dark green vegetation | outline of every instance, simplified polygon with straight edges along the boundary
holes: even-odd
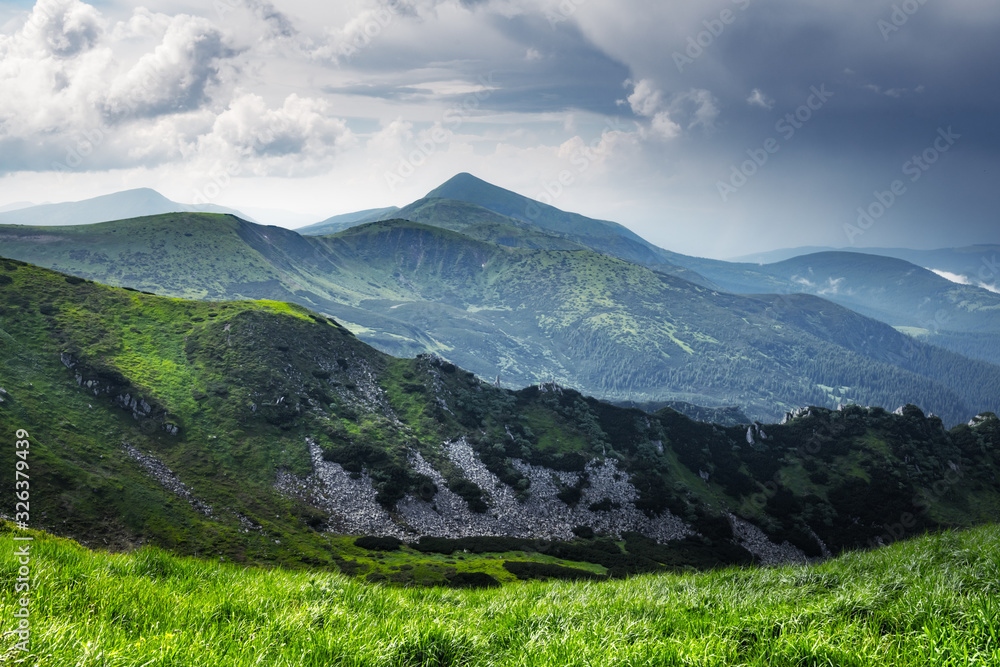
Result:
[[[291,301],[332,316],[377,348],[400,357],[432,352],[481,376],[514,387],[551,379],[603,398],[641,402],[675,400],[704,405],[739,405],[751,418],[775,420],[785,411],[809,404],[831,407],[848,402],[893,407],[911,402],[942,416],[951,425],[984,410],[1000,410],[1000,367],[975,362],[920,343],[888,327],[817,298],[804,296],[736,296],[715,291],[665,273],[586,249],[567,249],[591,237],[568,239],[496,220],[461,224],[470,205],[436,198],[417,208],[450,211],[448,225],[491,239],[486,242],[443,228],[402,221],[371,222],[329,237],[303,237],[286,229],[258,226],[229,216],[179,214],[77,227],[2,227],[0,240],[9,255],[86,278],[172,296],[202,299],[269,299]],[[610,231],[599,226],[593,233],[596,245]]]
[[[537,582],[461,590],[372,586],[335,574],[257,570],[175,556],[147,547],[128,555],[97,554],[70,542],[36,533],[32,549],[32,638],[30,654],[7,653],[7,658],[56,667],[204,665],[359,666],[441,665],[542,667],[585,664],[606,666],[673,665],[784,667],[815,665],[907,667],[993,665],[1000,663],[1000,530],[992,527],[925,537],[869,553],[853,553],[820,565],[726,570],[694,575],[660,574],[615,581]],[[0,533],[0,576],[11,581],[18,570],[9,533]],[[0,616],[11,620],[17,596],[0,596]],[[12,647],[16,639],[5,635],[0,651]]]
[[[658,547],[626,534],[622,552],[594,558],[609,542],[581,527],[576,545],[558,557],[601,566],[598,574],[631,571],[625,556],[670,567],[707,567],[748,559],[725,515],[728,510],[761,527],[776,542],[788,541],[812,556],[822,553],[814,533],[834,552],[940,527],[968,525],[997,517],[1000,501],[995,475],[1000,467],[1000,421],[991,413],[945,432],[941,420],[910,406],[899,415],[853,406],[837,412],[815,407],[782,425],[721,427],[693,421],[669,408],[653,414],[612,406],[568,389],[530,387],[514,392],[492,386],[440,358],[393,359],[360,342],[339,323],[285,302],[187,302],[107,286],[4,259],[0,268],[0,433],[26,428],[32,436],[32,515],[52,530],[116,548],[146,540],[185,553],[219,556],[232,560],[357,569],[325,528],[337,519],[274,489],[279,471],[303,477],[312,471],[307,440],[316,441],[324,458],[371,479],[382,507],[391,510],[406,493],[431,502],[439,489],[409,465],[417,451],[475,511],[489,511],[491,499],[446,456],[442,443],[465,438],[490,471],[525,498],[532,491],[513,459],[564,471],[582,471],[592,459],[613,459],[639,492],[636,507],[651,517],[669,510],[701,535]],[[586,475],[577,486],[567,486],[553,502],[577,503]],[[13,479],[0,477],[0,495],[11,495]],[[592,511],[612,511],[615,502],[595,502]],[[539,545],[532,552],[551,559]]]

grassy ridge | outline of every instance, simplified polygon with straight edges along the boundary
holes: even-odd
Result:
[[[230,216],[201,214],[164,215],[77,227],[0,227],[4,254],[93,280],[174,296],[207,300],[267,299],[293,302],[334,317],[381,351],[405,358],[430,351],[485,378],[499,377],[507,387],[554,380],[600,397],[638,401],[677,400],[706,405],[740,405],[754,419],[773,420],[801,405],[833,406],[855,402],[892,408],[911,401],[955,424],[983,410],[1000,411],[1000,369],[920,344],[890,328],[817,298],[725,295],[640,265],[596,252],[503,216],[470,212],[472,203],[434,201],[414,208],[415,218],[433,220],[438,227],[397,220],[360,225],[334,236],[304,237],[289,230],[252,224]],[[978,350],[989,339],[966,339],[961,350]]]
[[[649,575],[603,583],[520,583],[489,590],[395,589],[363,584],[340,575],[250,569],[174,556],[150,547],[125,556],[94,553],[73,543],[37,532],[32,547],[31,654],[7,652],[11,664],[132,666],[187,665],[632,665],[992,665],[1000,660],[1000,528],[989,526],[963,532],[928,536],[872,552],[850,554],[817,566],[727,570],[695,575]],[[6,582],[17,576],[9,524],[0,531],[0,572]],[[17,603],[13,595],[0,597],[0,614],[7,626]],[[12,648],[15,639],[5,634],[0,650]]]

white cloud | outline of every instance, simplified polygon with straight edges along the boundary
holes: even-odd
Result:
[[[190,111],[199,108],[209,100],[209,87],[219,83],[221,62],[236,54],[227,44],[221,32],[207,19],[179,14],[173,18],[167,27],[160,44],[151,52],[146,54],[123,76],[113,82],[106,101],[106,110],[110,117],[117,119],[124,115],[151,116]]]
[[[633,112],[640,116],[647,117],[652,117],[663,107],[662,93],[654,87],[653,82],[647,79],[643,79],[633,84],[633,90],[632,94],[628,96],[627,100]]]
[[[665,95],[649,79],[642,79],[637,82],[627,81],[625,85],[633,85],[633,91],[626,99],[634,114],[651,119],[650,125],[653,135],[665,139],[672,139],[681,135],[683,130],[682,122],[686,123],[686,128],[690,129],[700,126],[705,130],[712,130],[719,113],[715,97],[707,90],[695,88],[674,96],[668,102]]]
[[[238,161],[256,174],[282,173],[292,175],[312,172],[355,143],[354,138],[344,121],[333,116],[328,104],[322,100],[289,95],[280,108],[269,109],[262,97],[254,94],[244,94],[234,99],[226,110],[216,118],[210,133],[199,139],[199,148],[208,157]]]
[[[758,88],[754,88],[746,101],[751,106],[756,106],[761,108],[770,110],[774,107],[775,101]]]
[[[104,21],[96,9],[77,0],[39,0],[35,6],[29,19],[21,32],[21,36],[26,42],[35,44],[44,53],[63,58],[70,57],[93,48],[100,39],[105,29]]]
[[[929,269],[934,273],[941,277],[954,283],[965,285],[970,285],[971,283],[968,277],[963,275],[935,269]]]
[[[693,107],[692,119],[689,125],[689,129],[700,125],[705,131],[714,129],[715,121],[719,114],[716,98],[706,89],[692,89],[679,96],[675,102],[674,107],[687,105]]]
[[[966,285],[972,285],[996,293],[1000,294],[1000,286],[983,282],[977,282],[973,283],[968,276],[953,273],[936,269],[928,269],[939,276],[957,284]]]
[[[838,294],[841,285],[845,279],[844,277],[837,278],[827,278],[827,284],[816,292],[818,295],[823,296],[830,294]]]
[[[675,138],[681,134],[682,130],[681,126],[670,118],[669,112],[665,111],[661,111],[654,115],[651,122],[651,128],[656,134],[666,139],[671,139]]]

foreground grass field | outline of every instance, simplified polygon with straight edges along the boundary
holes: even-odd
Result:
[[[983,665],[1000,665],[1000,528],[994,526],[924,537],[872,552],[850,554],[817,566],[727,570],[691,575],[650,575],[602,583],[513,583],[498,589],[386,588],[336,574],[258,570],[179,557],[148,547],[127,556],[92,552],[73,543],[36,533],[31,548],[31,652],[14,651],[13,618],[19,596],[12,592],[18,569],[10,524],[0,526],[0,572],[4,590],[0,603],[3,628],[2,663],[22,665],[164,666],[169,665],[376,665],[380,666],[461,665],[797,665]]]

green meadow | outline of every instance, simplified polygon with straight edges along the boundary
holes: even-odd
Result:
[[[404,588],[372,584],[334,572],[259,569],[176,556],[149,546],[127,554],[100,553],[43,533],[31,532],[30,652],[14,650],[13,615],[19,602],[12,590],[17,573],[12,526],[4,523],[0,531],[0,572],[5,590],[0,602],[3,629],[2,662],[13,665],[136,666],[224,665],[313,666],[573,665],[586,666],[692,665],[817,666],[885,665],[912,666],[1000,665],[1000,528],[993,526],[929,535],[873,551],[849,553],[818,565],[726,569],[700,573],[644,575],[602,582],[517,582],[490,589]]]

